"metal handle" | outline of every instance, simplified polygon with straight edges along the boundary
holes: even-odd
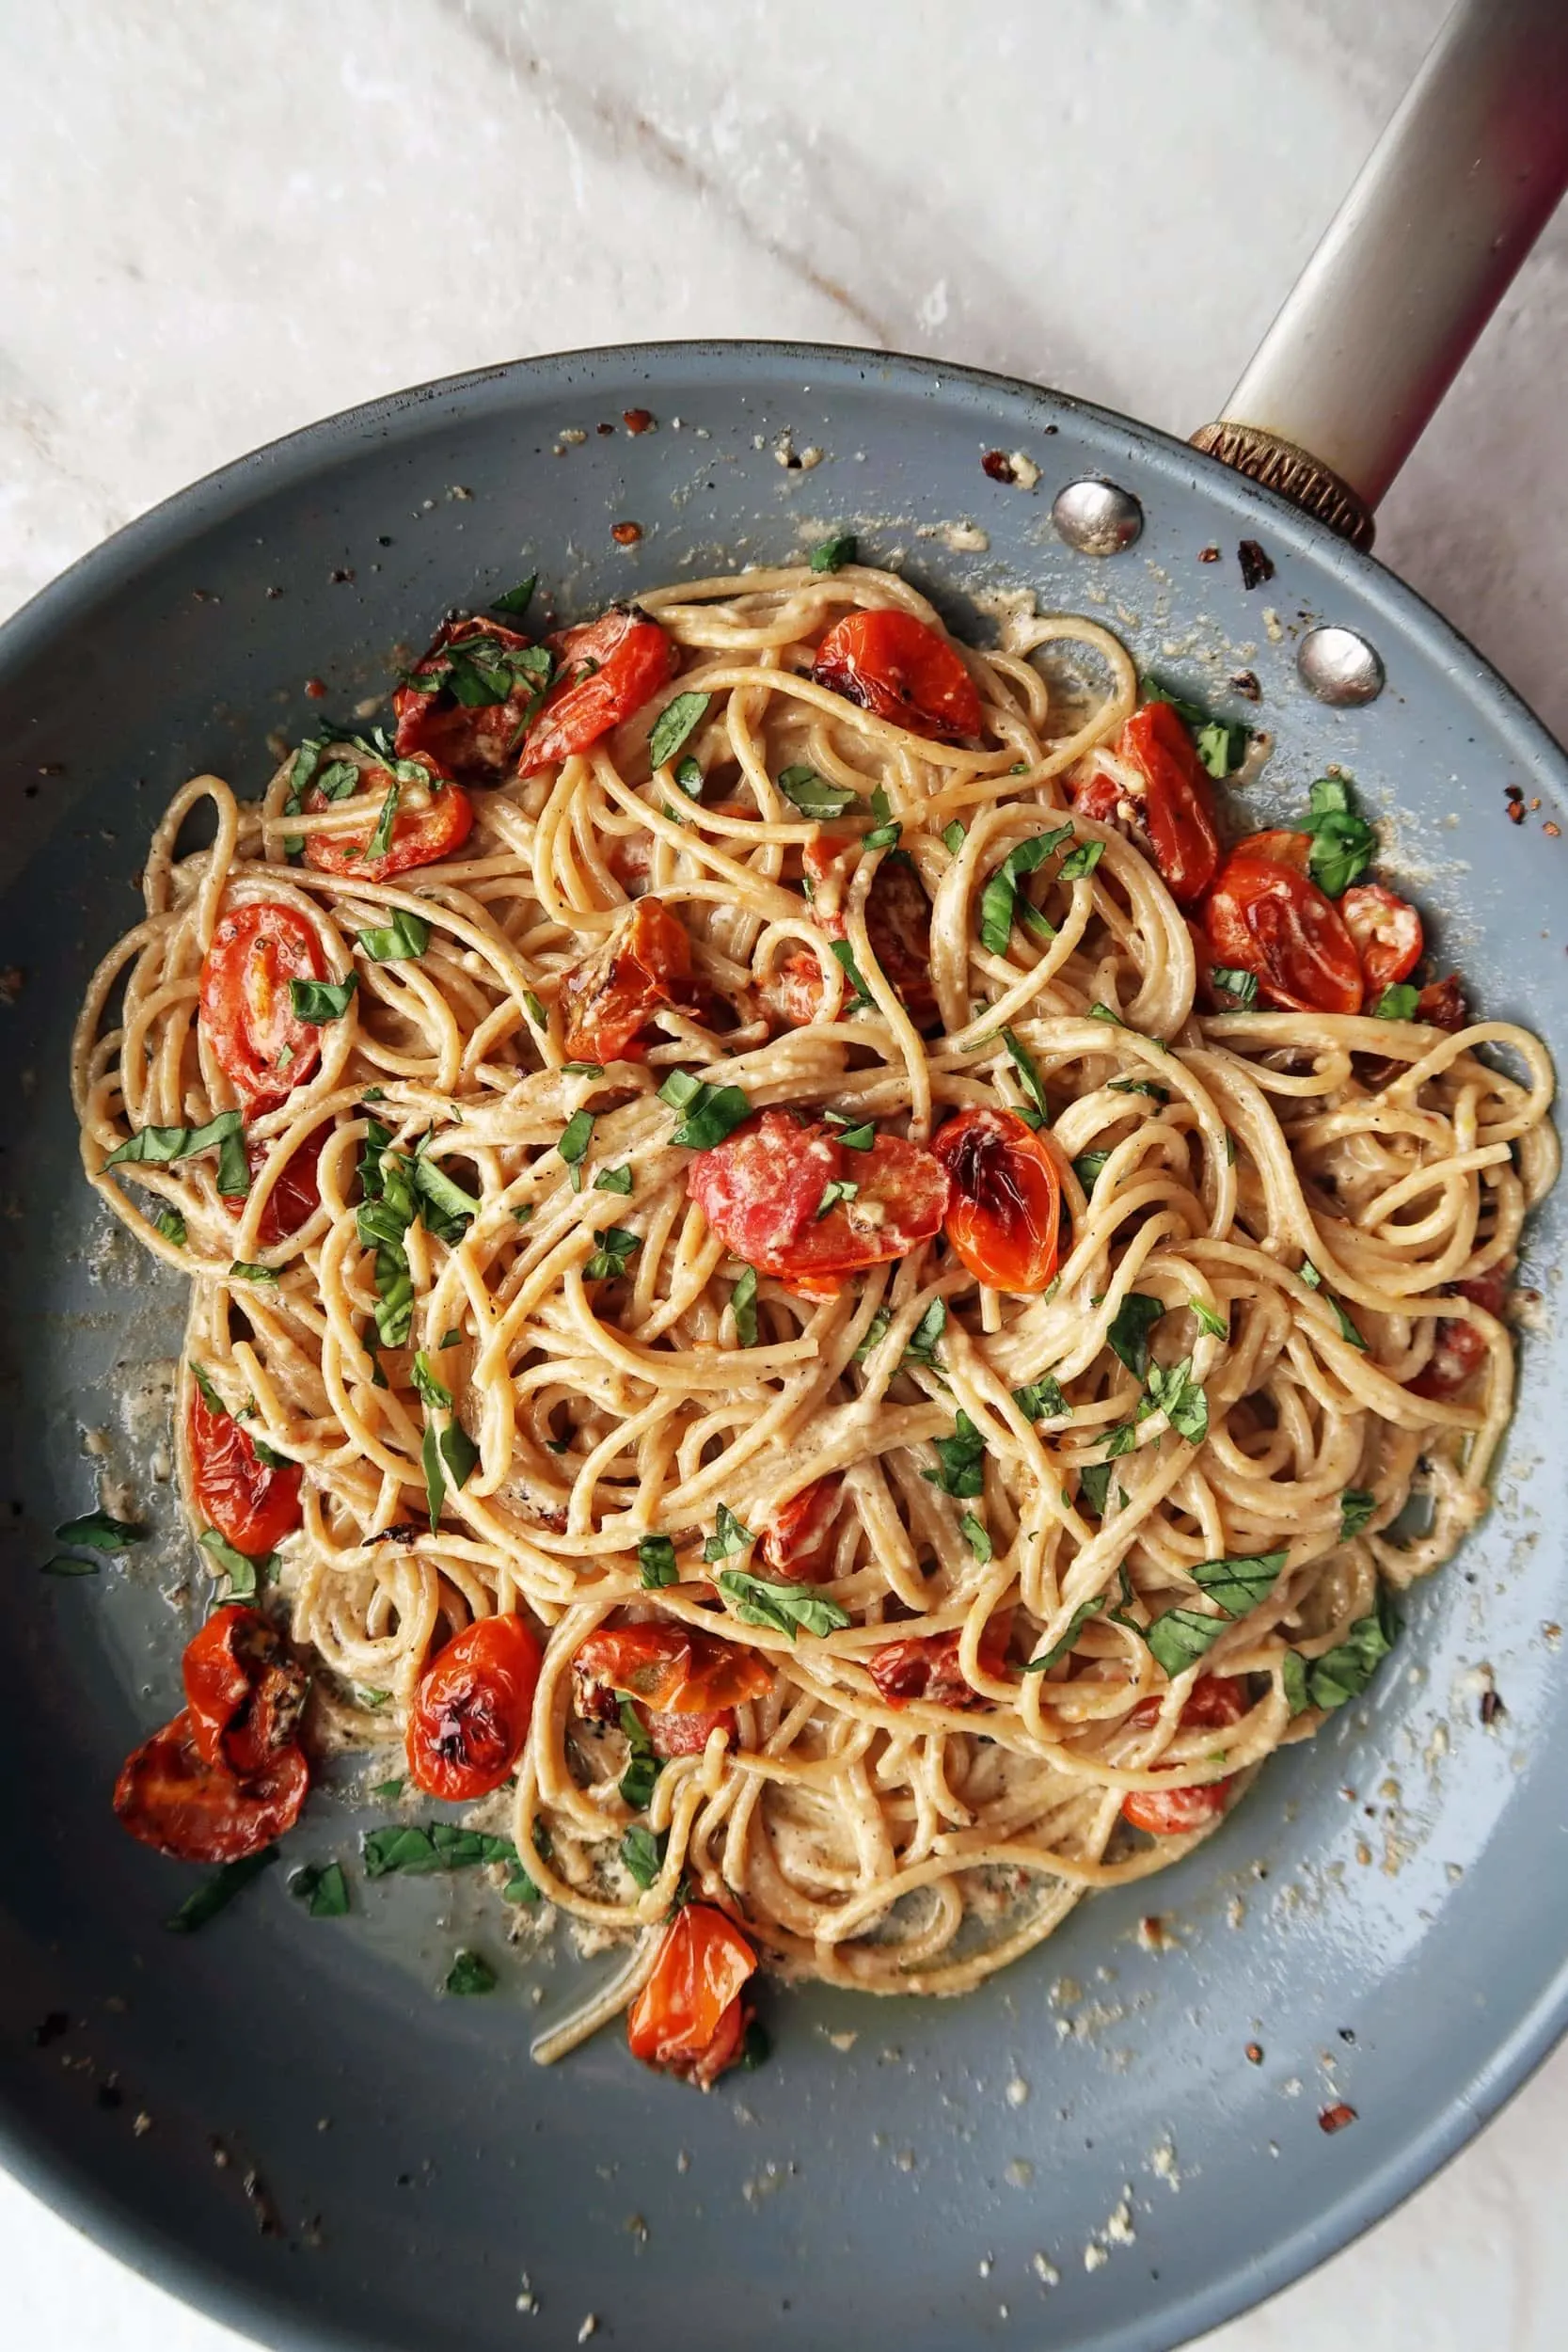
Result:
[[[1358,544],[1370,544],[1375,510],[1568,184],[1568,0],[1458,0],[1407,93],[1215,422],[1193,436],[1194,444],[1291,496]]]

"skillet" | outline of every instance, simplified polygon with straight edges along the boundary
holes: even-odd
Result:
[[[849,2347],[881,2328],[915,2352],[990,2342],[1158,2352],[1283,2284],[1408,2193],[1493,2111],[1568,2023],[1568,1883],[1550,1867],[1568,1824],[1568,1697],[1552,1629],[1568,1622],[1568,1470],[1541,1428],[1568,1367],[1549,1310],[1564,1210],[1537,1218],[1525,1279],[1544,1294],[1493,1514],[1450,1568],[1412,1595],[1402,1648],[1365,1698],[1282,1758],[1221,1833],[1160,1882],[1162,1930],[1139,1927],[1149,1893],[1133,1887],[1083,1907],[1045,1948],[958,2004],[775,1992],[773,2063],[703,2100],[641,2074],[611,2033],[546,2074],[528,2043],[582,1981],[563,1936],[539,1964],[510,1963],[491,1914],[451,1880],[355,1884],[348,1921],[310,1921],[274,1872],[198,1937],[164,1931],[184,1879],[118,1833],[107,1800],[119,1758],[172,1708],[192,1597],[167,1597],[185,1557],[167,1492],[148,1474],[160,1409],[154,1366],[178,1351],[183,1293],[107,1232],[80,1179],[63,1070],[74,1006],[96,957],[130,916],[129,879],[171,789],[200,766],[255,790],[272,765],[265,736],[309,732],[319,677],[336,712],[386,688],[397,645],[537,565],[569,612],[674,576],[789,557],[833,523],[928,587],[960,632],[983,635],[1006,592],[1101,614],[1191,691],[1269,726],[1277,749],[1245,806],[1250,830],[1338,759],[1386,822],[1388,852],[1485,1009],[1561,1035],[1568,920],[1568,766],[1481,660],[1363,551],[1376,501],[1568,175],[1563,24],[1541,0],[1463,9],[1208,444],[1308,500],[1314,514],[1147,427],[1021,384],[884,355],[773,345],[673,345],[562,356],[427,386],[292,436],[182,494],[73,568],[0,635],[7,829],[0,862],[2,1082],[12,1111],[0,1143],[0,1367],[9,1454],[0,1581],[0,2156],[135,2266],[274,2345],[498,2347],[597,2332],[652,2347]],[[89,1581],[40,1577],[55,1524],[96,1500],[84,1429],[104,1438],[169,1547]],[[293,1841],[302,1861],[352,1856],[362,1817],[329,1792]],[[497,1998],[442,2002],[435,1988],[462,1939],[501,1964]],[[1258,708],[1227,700],[1236,670],[1256,675]]]

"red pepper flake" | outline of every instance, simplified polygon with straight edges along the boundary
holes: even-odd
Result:
[[[1525,821],[1526,811],[1522,800],[1510,802],[1506,813],[1510,821],[1519,826]]]
[[[1322,2110],[1318,2119],[1321,2129],[1327,2135],[1334,2135],[1357,2120],[1357,2111],[1343,2102]]]
[[[1515,785],[1511,784],[1505,787],[1505,797],[1509,800],[1515,803],[1522,802],[1524,797],[1522,788]]]
[[[1276,567],[1260,544],[1254,539],[1244,539],[1239,544],[1238,556],[1244,591],[1249,591],[1274,578]]]
[[[619,546],[629,547],[640,541],[643,535],[641,527],[634,521],[622,521],[611,526],[611,537]]]
[[[1479,1703],[1479,1716],[1482,1726],[1490,1728],[1506,1710],[1498,1693],[1495,1689],[1489,1687],[1481,1692]]]
[[[1015,471],[1010,459],[1006,453],[998,449],[986,452],[981,460],[983,471],[990,479],[998,483],[1011,485],[1016,481]]]
[[[1221,557],[1221,549],[1217,544],[1210,544],[1198,549],[1198,559],[1201,563],[1208,564],[1218,562]]]
[[[656,420],[646,408],[637,407],[623,412],[623,424],[629,435],[639,436],[652,429],[655,425]]]
[[[1243,670],[1231,675],[1229,681],[1232,691],[1243,698],[1255,703],[1260,701],[1261,695],[1260,684],[1255,673],[1249,670]]]
[[[1259,2066],[1263,2062],[1264,2055],[1263,2046],[1254,2041],[1245,2045],[1244,2054],[1248,2062],[1254,2066]]]
[[[328,690],[325,682],[315,676],[306,681],[304,691],[309,698],[319,700],[326,698]]]
[[[613,435],[616,428],[612,422],[607,421],[600,421],[595,428],[598,437],[610,437]]]

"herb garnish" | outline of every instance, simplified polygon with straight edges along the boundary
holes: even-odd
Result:
[[[1307,1664],[1307,1683],[1312,1704],[1329,1710],[1361,1694],[1370,1684],[1378,1664],[1393,1648],[1402,1627],[1386,1587],[1379,1585],[1374,1612],[1354,1622],[1346,1641]]]
[[[729,1302],[735,1320],[737,1339],[743,1347],[752,1347],[757,1343],[758,1330],[756,1304],[758,1279],[755,1267],[747,1263],[732,1288]]]
[[[862,797],[854,788],[834,786],[808,766],[795,765],[783,770],[776,780],[780,791],[804,816],[814,818],[836,818],[860,803]]]
[[[1034,1108],[1019,1112],[1032,1127],[1038,1128],[1050,1124],[1050,1107],[1045,1089],[1037,1066],[1012,1028],[1005,1025],[999,1033]]]
[[[155,1220],[155,1228],[161,1236],[176,1247],[184,1248],[188,1238],[186,1220],[181,1213],[171,1208],[166,1208],[159,1213]]]
[[[629,1259],[641,1247],[641,1237],[629,1230],[611,1225],[597,1234],[598,1246],[583,1266],[585,1279],[616,1279],[626,1274]]]
[[[277,1564],[277,1553],[272,1551],[259,1557],[246,1556],[230,1545],[216,1529],[208,1526],[200,1534],[198,1542],[228,1579],[227,1599],[244,1601],[255,1599],[259,1580],[269,1574]]]
[[[357,976],[351,973],[343,982],[334,983],[318,980],[290,979],[291,1007],[295,1018],[313,1025],[321,1025],[343,1016],[357,988]]]
[[[633,1189],[633,1178],[630,1164],[624,1164],[619,1167],[601,1170],[594,1180],[593,1189],[619,1196],[629,1196]]]
[[[1113,1465],[1110,1459],[1102,1462],[1082,1466],[1079,1475],[1080,1491],[1096,1517],[1103,1518],[1108,1496]]]
[[[739,1621],[784,1632],[793,1642],[801,1629],[820,1638],[850,1625],[849,1614],[837,1604],[809,1587],[784,1582],[774,1582],[739,1570],[721,1570],[716,1581],[733,1604]]]
[[[662,1867],[668,1834],[660,1833],[657,1836],[642,1823],[635,1823],[626,1830],[621,1842],[620,1857],[640,1888],[645,1891],[655,1884]]]
[[[582,1164],[591,1142],[595,1115],[585,1109],[578,1109],[569,1120],[559,1140],[557,1148],[561,1158],[572,1171],[572,1190],[582,1190],[583,1174]]]
[[[1092,874],[1104,854],[1105,843],[1098,840],[1079,843],[1064,859],[1056,879],[1064,882],[1085,878]]]
[[[1189,1296],[1188,1304],[1201,1332],[1224,1341],[1228,1338],[1228,1320],[1196,1296]]]
[[[406,910],[394,909],[388,925],[361,930],[356,933],[358,946],[368,959],[381,963],[418,959],[427,951],[432,929],[427,921]]]
[[[956,1410],[954,1435],[932,1440],[942,1468],[923,1470],[923,1478],[952,1497],[964,1499],[981,1496],[984,1492],[983,1464],[986,1448],[986,1439],[961,1406]]]
[[[1300,1277],[1310,1287],[1319,1291],[1336,1317],[1341,1336],[1350,1343],[1362,1352],[1368,1352],[1368,1343],[1350,1318],[1342,1303],[1324,1284],[1321,1271],[1309,1261],[1305,1261],[1300,1270]]]
[[[1192,1359],[1190,1356],[1168,1369],[1152,1362],[1148,1369],[1145,1399],[1139,1409],[1139,1416],[1164,1410],[1171,1428],[1193,1444],[1200,1444],[1208,1435],[1209,1416],[1205,1390],[1191,1378]]]
[[[1026,1676],[1046,1673],[1072,1649],[1078,1634],[1085,1623],[1104,1606],[1104,1596],[1098,1596],[1075,1607],[1064,1632],[1047,1652],[1027,1661],[1021,1670]]]
[[[1171,1608],[1154,1620],[1146,1632],[1149,1649],[1169,1677],[1174,1677],[1204,1655],[1229,1625],[1259,1605],[1272,1591],[1288,1556],[1285,1549],[1262,1555],[1224,1558],[1199,1564],[1191,1570],[1194,1580],[1224,1613],[1217,1617],[1185,1607]]]
[[[622,1799],[636,1811],[645,1810],[651,1800],[661,1768],[661,1763],[633,1702],[623,1693],[618,1692],[620,1727],[628,1743],[629,1760],[618,1785]]]
[[[494,1968],[481,1954],[465,1947],[458,1950],[444,1980],[443,1989],[450,1995],[469,1996],[490,1994],[496,1987],[498,1980]]]
[[[347,1883],[341,1864],[333,1860],[325,1866],[305,1865],[292,1873],[288,1882],[288,1892],[294,1898],[306,1903],[310,1917],[338,1917],[347,1915],[350,1908]]]
[[[147,1127],[136,1131],[104,1159],[103,1168],[131,1163],[167,1164],[200,1154],[215,1147],[220,1151],[216,1188],[227,1198],[241,1197],[249,1191],[250,1176],[244,1151],[242,1115],[237,1109],[221,1113],[200,1127]]]
[[[1059,1383],[1053,1375],[1047,1375],[1035,1382],[1012,1391],[1013,1399],[1028,1421],[1033,1422],[1042,1419],[1068,1416],[1071,1411]]]
[[[452,1394],[436,1375],[425,1351],[416,1351],[411,1367],[412,1384],[418,1396],[426,1405],[450,1410],[452,1404]]]
[[[753,1534],[728,1506],[721,1502],[717,1507],[715,1535],[705,1542],[703,1555],[705,1562],[711,1564],[744,1551],[755,1539]]]
[[[851,944],[846,940],[834,940],[830,943],[832,952],[845,973],[850,987],[850,1009],[860,1004],[871,1004],[875,1001],[858,966]]]
[[[444,1820],[424,1824],[388,1824],[363,1833],[362,1856],[367,1878],[373,1880],[391,1873],[423,1874],[453,1868],[496,1864],[520,1867],[518,1851],[511,1839],[462,1827]]]
[[[942,838],[949,852],[956,857],[959,854],[967,838],[966,831],[960,820],[955,818],[942,830]]]
[[[98,1552],[118,1553],[147,1537],[147,1528],[139,1523],[120,1520],[100,1508],[60,1525],[55,1530],[57,1540]]]
[[[1370,1521],[1377,1506],[1375,1495],[1368,1490],[1350,1488],[1342,1491],[1340,1497],[1340,1541],[1348,1541],[1362,1533]]]
[[[637,1550],[641,1584],[646,1589],[661,1589],[680,1581],[673,1542],[665,1535],[647,1535],[639,1540]]]
[[[1417,1017],[1420,991],[1412,983],[1394,983],[1384,989],[1374,1009],[1374,1017],[1387,1020],[1409,1021]]]
[[[845,565],[857,561],[857,540],[852,532],[839,532],[817,544],[810,553],[810,568],[815,574],[834,574]]]
[[[1375,832],[1358,813],[1351,787],[1345,778],[1334,777],[1315,780],[1309,787],[1309,812],[1297,828],[1313,835],[1307,863],[1311,877],[1329,898],[1336,899],[1369,868],[1377,849]]]
[[[395,778],[390,781],[385,797],[381,803],[378,820],[362,854],[368,858],[382,858],[389,853],[402,787]]]
[[[650,732],[648,746],[651,766],[656,769],[665,764],[679,751],[701,722],[709,707],[711,695],[704,691],[688,691],[675,696],[660,714]]]
[[[1199,759],[1212,776],[1222,781],[1243,765],[1252,732],[1243,723],[1215,719],[1204,708],[1174,692],[1150,676],[1141,680],[1142,700],[1167,702],[1193,733]]]
[[[491,600],[490,610],[518,615],[525,613],[536,588],[537,575],[531,574],[524,580]]]
[[[1132,1292],[1124,1297],[1107,1330],[1107,1343],[1124,1365],[1141,1381],[1148,1369],[1148,1334],[1154,1323],[1163,1318],[1166,1311],[1162,1301],[1156,1297]]]
[[[1209,976],[1214,990],[1231,998],[1237,1009],[1251,1009],[1256,1006],[1259,990],[1258,977],[1254,972],[1220,965],[1212,965]]]
[[[1056,936],[1054,929],[1027,899],[1021,897],[1020,884],[1026,876],[1036,871],[1062,844],[1074,838],[1070,823],[1023,841],[1011,850],[985,884],[981,897],[980,931],[981,944],[992,953],[1004,957],[1008,951],[1015,918],[1023,920],[1029,928],[1047,939]]]
[[[959,1518],[959,1527],[979,1565],[989,1565],[993,1556],[993,1546],[988,1531],[982,1521],[974,1513],[964,1513]]]
[[[1109,1089],[1131,1095],[1141,1095],[1148,1097],[1163,1105],[1170,1102],[1170,1089],[1157,1082],[1142,1077],[1124,1077],[1108,1081]]]
[[[659,1099],[681,1115],[670,1139],[673,1145],[702,1152],[720,1144],[751,1115],[751,1104],[742,1090],[734,1085],[714,1088],[689,1072],[673,1070],[658,1088]]]
[[[1099,1177],[1111,1156],[1111,1150],[1094,1150],[1079,1155],[1071,1164],[1075,1174],[1085,1195],[1092,1194]]]
[[[223,1866],[190,1894],[165,1924],[168,1931],[185,1934],[198,1930],[223,1910],[242,1889],[280,1857],[277,1845],[270,1845],[259,1851]]]

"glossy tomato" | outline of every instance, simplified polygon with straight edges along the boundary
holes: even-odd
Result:
[[[1363,993],[1361,964],[1354,940],[1336,907],[1307,876],[1293,866],[1252,853],[1245,844],[1228,859],[1209,899],[1204,915],[1213,962],[1256,975],[1261,998],[1274,1007],[1305,1012],[1354,1013],[1360,1010]]]
[[[658,625],[634,610],[615,608],[594,622],[553,635],[548,642],[560,663],[556,684],[523,742],[516,771],[523,777],[582,752],[634,715],[673,675],[680,657],[673,643]]]
[[[183,1710],[126,1759],[114,1791],[115,1814],[131,1836],[172,1858],[192,1863],[225,1864],[259,1851],[294,1825],[309,1789],[309,1765],[296,1742],[278,1748],[262,1769],[242,1780],[224,1765],[205,1761],[194,1740],[189,1710]]]
[[[1162,1790],[1129,1790],[1120,1807],[1123,1817],[1134,1827],[1156,1836],[1187,1835],[1209,1824],[1224,1813],[1233,1778]],[[1248,1702],[1239,1677],[1206,1677],[1198,1678],[1181,1709],[1178,1726],[1182,1730],[1223,1729],[1235,1724],[1246,1713]],[[1151,1696],[1133,1708],[1128,1719],[1131,1724],[1146,1728],[1159,1719],[1161,1701]]]
[[[710,1715],[766,1695],[772,1683],[772,1673],[758,1653],[675,1622],[646,1622],[595,1631],[585,1639],[573,1659],[574,1697],[578,1711],[594,1721],[615,1721],[621,1693],[657,1714],[689,1717]]]
[[[321,1028],[299,1019],[292,1009],[291,980],[323,979],[326,969],[317,933],[303,914],[282,903],[249,901],[221,916],[202,963],[199,984],[199,1026],[220,1066],[252,1110],[279,1102],[314,1070],[321,1057]]]
[[[909,613],[891,609],[850,612],[831,628],[818,647],[812,674],[816,681],[879,717],[924,737],[954,742],[980,735],[983,722],[980,701],[974,681],[955,647],[937,631]]]
[[[742,1990],[757,1967],[756,1956],[750,1943],[725,1914],[707,1904],[690,1903],[682,1908],[666,1928],[653,1972],[628,2013],[628,2043],[633,2055],[651,2067],[678,2075],[706,2089],[742,2055],[747,2021]]]
[[[699,1713],[659,1712],[639,1705],[636,1710],[657,1756],[663,1760],[704,1752],[714,1730],[722,1730],[726,1749],[735,1749],[739,1732],[733,1708]]]
[[[1085,816],[1140,836],[1172,894],[1181,905],[1194,905],[1213,881],[1220,859],[1212,790],[1185,724],[1168,702],[1155,701],[1135,711],[1126,723],[1114,749],[1132,777],[1098,771],[1072,791],[1073,805]]]
[[[783,1582],[821,1583],[832,1576],[835,1550],[832,1531],[843,1496],[842,1481],[836,1475],[813,1481],[783,1504],[762,1537],[762,1553],[771,1577]]]
[[[509,772],[518,743],[542,692],[540,677],[507,659],[531,648],[531,639],[497,622],[469,615],[443,625],[406,683],[392,697],[397,723],[395,748],[400,756],[424,755],[465,784],[496,784]],[[475,703],[470,697],[485,691],[494,694],[492,701]],[[420,686],[421,672],[436,681],[433,686]],[[454,653],[463,657],[456,670],[450,660]]]
[[[846,1152],[826,1122],[800,1123],[785,1112],[771,1109],[752,1117],[723,1143],[694,1155],[687,1185],[712,1228],[736,1255],[808,1297],[835,1296],[842,1274],[900,1258],[939,1231],[948,1198],[948,1176],[930,1152],[903,1139],[879,1134],[870,1152]],[[834,1188],[842,1184],[856,1188],[847,1197]]]
[[[1410,1383],[1411,1392],[1432,1401],[1449,1401],[1464,1389],[1489,1358],[1490,1350],[1485,1334],[1474,1321],[1460,1317],[1443,1317],[1436,1323],[1432,1355],[1419,1375]],[[1455,1285],[1456,1291],[1493,1316],[1501,1318],[1508,1295],[1508,1279],[1495,1270],[1481,1278]]]
[[[193,1499],[198,1513],[237,1550],[255,1560],[267,1554],[302,1522],[301,1491],[303,1470],[293,1461],[277,1467],[262,1462],[245,1425],[223,1408],[211,1405],[198,1386],[193,1389],[188,1422]]]
[[[1232,853],[1284,866],[1305,876],[1309,875],[1313,836],[1308,833],[1289,829],[1271,829],[1246,836],[1235,845]]]
[[[824,999],[824,981],[819,959],[807,948],[791,949],[779,959],[759,991],[766,1012],[777,1026],[805,1027],[818,1017]]]
[[[510,1614],[477,1620],[450,1641],[427,1666],[420,1682],[408,1721],[405,1746],[410,1775],[417,1787],[439,1799],[471,1801],[491,1792],[508,1777],[527,1740],[542,1659],[538,1639],[517,1616]]]
[[[1370,996],[1407,978],[1420,958],[1424,944],[1423,928],[1417,909],[1378,883],[1362,883],[1344,890],[1338,908],[1359,953],[1366,990]]]
[[[319,1160],[331,1128],[320,1127],[293,1152],[263,1204],[257,1237],[261,1246],[270,1247],[298,1232],[320,1205]],[[245,1157],[253,1180],[267,1161],[273,1146],[266,1139],[246,1138]],[[224,1197],[223,1205],[236,1222],[245,1207],[245,1199]]]
[[[881,1698],[895,1709],[914,1700],[964,1711],[990,1705],[990,1699],[964,1677],[959,1663],[960,1633],[955,1630],[946,1634],[908,1638],[878,1647],[864,1661]],[[1011,1609],[990,1618],[980,1640],[979,1661],[985,1673],[1001,1677],[1013,1628]]]
[[[225,1766],[243,1779],[265,1770],[279,1750],[292,1742],[307,1693],[309,1677],[264,1617],[252,1608],[231,1603],[214,1612],[185,1648],[182,1668],[191,1739],[204,1763]]]
[[[949,1243],[966,1268],[983,1283],[1017,1294],[1035,1295],[1048,1287],[1057,1266],[1060,1208],[1060,1181],[1050,1150],[1021,1118],[1009,1110],[974,1108],[960,1112],[938,1132],[931,1149],[952,1182],[944,1229]]]
[[[1468,1025],[1469,1015],[1458,975],[1449,975],[1442,980],[1429,984],[1420,990],[1415,1018],[1451,1033],[1459,1031]]]
[[[676,1003],[689,993],[691,976],[690,942],[684,927],[659,898],[646,895],[636,900],[603,947],[566,972],[559,993],[567,1058],[603,1063],[629,1056],[643,1024],[660,1008]]]
[[[427,755],[409,763],[424,771],[424,781],[416,782],[406,776],[395,783],[386,769],[373,766],[361,771],[358,789],[337,806],[365,811],[363,823],[355,834],[314,833],[305,835],[305,860],[318,870],[369,882],[384,882],[403,872],[447,860],[466,842],[474,822],[473,805],[467,794]],[[399,794],[387,849],[372,854],[370,847],[379,832],[389,789]],[[314,815],[335,805],[315,787],[307,794],[306,809]]]

